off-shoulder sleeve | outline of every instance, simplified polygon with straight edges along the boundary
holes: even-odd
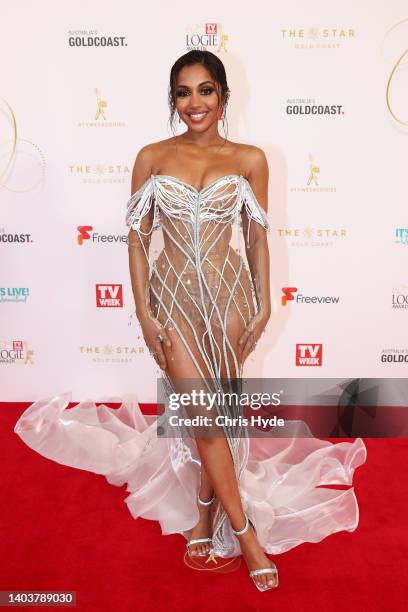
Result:
[[[141,222],[143,218],[150,210],[153,205],[154,207],[154,212],[153,223],[149,233],[160,226],[160,222],[159,211],[156,203],[153,180],[151,175],[145,182],[136,192],[134,192],[128,201],[126,207],[126,224],[129,228],[140,231]]]
[[[245,208],[247,213],[248,219],[247,244],[249,243],[249,232],[251,220],[254,220],[264,227],[268,232],[270,229],[270,225],[265,211],[259,203],[248,180],[243,177],[241,190],[242,204]]]

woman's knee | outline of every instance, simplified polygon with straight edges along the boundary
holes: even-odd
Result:
[[[225,438],[221,436],[213,435],[208,435],[204,436],[196,436],[195,438],[198,446],[203,449],[210,448],[215,448],[219,447],[220,448],[224,446],[226,442]]]

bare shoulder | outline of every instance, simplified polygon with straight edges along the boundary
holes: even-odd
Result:
[[[248,180],[253,179],[258,179],[262,177],[267,181],[269,175],[269,171],[267,159],[264,150],[256,145],[248,144],[240,144],[240,153],[242,161],[242,166],[245,172],[245,176]]]
[[[144,163],[152,162],[151,165],[153,168],[155,159],[168,149],[173,140],[173,138],[163,140],[147,144],[140,148],[137,154],[135,162],[139,162]]]
[[[267,213],[268,207],[268,191],[269,171],[267,159],[264,151],[260,147],[249,144],[241,144],[240,149],[241,165],[243,169],[243,174],[252,188],[258,202]]]
[[[154,171],[157,161],[163,153],[167,150],[170,145],[170,142],[174,139],[170,138],[168,139],[147,144],[141,147],[137,153],[132,172],[132,193],[134,193],[151,175]]]

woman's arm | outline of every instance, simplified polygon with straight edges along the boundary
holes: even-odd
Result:
[[[149,253],[154,217],[154,206],[151,206],[149,211],[141,218],[139,229],[130,229],[128,237],[129,268],[137,318],[140,323],[146,345],[153,354],[157,363],[162,369],[166,369],[167,365],[160,338],[170,347],[171,343],[166,331],[151,311],[149,284]],[[151,175],[152,165],[152,154],[149,144],[140,150],[135,161],[132,174],[132,185],[131,190],[133,195],[142,186]]]
[[[245,240],[246,254],[254,287],[257,305],[257,312],[245,329],[239,341],[242,352],[242,363],[248,357],[262,333],[271,315],[270,280],[270,260],[266,229],[255,220],[251,220],[249,228],[249,241]],[[247,159],[248,167],[247,179],[250,184],[258,202],[266,213],[268,208],[268,190],[269,170],[266,157],[262,149],[253,146]],[[244,206],[242,212],[242,219],[244,236],[247,236],[249,219]]]
[[[151,312],[148,282],[149,272],[149,264],[148,255],[149,253],[154,215],[154,207],[151,206],[149,212],[140,220],[140,230],[130,229],[128,236],[128,243],[129,265],[132,287],[136,310],[136,314],[139,320],[152,314]],[[148,146],[141,149],[137,155],[134,165],[132,175],[131,190],[133,196],[150,176],[151,170],[151,154]]]

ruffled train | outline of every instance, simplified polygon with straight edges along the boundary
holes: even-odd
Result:
[[[98,406],[91,400],[82,401],[72,408],[66,408],[71,401],[71,393],[67,392],[48,399],[39,400],[27,408],[16,423],[14,430],[28,446],[42,455],[61,464],[103,475],[111,485],[127,485],[128,496],[124,500],[133,518],[141,517],[159,522],[163,534],[181,533],[188,540],[199,516],[195,498],[199,486],[201,463],[194,440],[189,439],[156,437],[156,415],[143,415],[135,395],[124,396],[120,408],[114,409],[102,404]],[[276,554],[284,552],[304,542],[318,542],[334,532],[355,530],[359,521],[358,503],[352,486],[346,490],[319,488],[319,485],[352,485],[354,470],[365,462],[367,454],[366,447],[360,437],[351,442],[332,443],[312,437],[295,436],[287,438],[261,437],[246,439],[244,443],[249,445],[246,464],[241,475],[239,486],[244,508],[255,525],[259,541],[267,553]],[[231,533],[229,524],[228,531],[231,545],[227,553],[219,552],[220,556],[240,555],[238,539]],[[295,425],[304,426],[303,422],[296,420]]]

